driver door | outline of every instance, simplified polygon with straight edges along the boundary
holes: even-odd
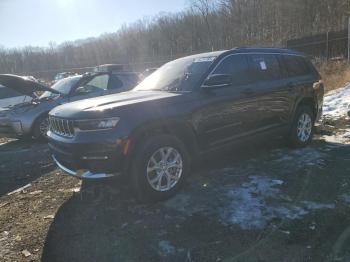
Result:
[[[197,116],[199,116],[199,131],[201,143],[207,149],[215,147],[220,147],[241,137],[251,134],[256,128],[256,119],[257,105],[254,93],[256,90],[256,86],[251,76],[248,61],[245,55],[237,54],[223,58],[211,75],[219,74],[230,75],[232,78],[232,83],[223,87],[209,87],[201,91],[201,100],[202,108],[198,111]]]
[[[109,78],[110,78],[109,74],[101,74],[103,75],[98,75],[94,77],[83,85],[78,87],[74,90],[73,95],[70,100],[70,101],[74,101],[84,99],[101,96],[104,95],[108,94],[108,88]]]

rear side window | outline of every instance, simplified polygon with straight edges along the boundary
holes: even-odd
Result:
[[[251,66],[256,80],[260,81],[277,80],[282,78],[282,74],[280,64],[276,56],[274,55],[264,54],[258,55],[250,55],[249,57]]]
[[[299,56],[286,55],[282,55],[285,66],[285,68],[289,77],[293,77],[307,75],[311,73],[311,71],[310,67],[304,58]]]
[[[233,85],[243,85],[247,84],[251,82],[249,75],[249,68],[247,60],[245,56],[243,55],[231,55],[231,56],[224,58],[224,59],[215,70],[212,74],[225,74],[232,75],[233,83]]]

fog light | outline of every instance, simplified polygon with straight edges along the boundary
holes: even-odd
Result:
[[[108,158],[108,156],[83,156],[82,159],[85,160],[107,160]]]

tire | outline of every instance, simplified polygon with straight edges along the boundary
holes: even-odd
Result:
[[[289,141],[291,146],[293,147],[300,148],[305,147],[311,143],[313,137],[314,131],[314,126],[315,118],[312,109],[308,106],[300,106],[297,110],[295,116],[289,135]]]
[[[167,199],[174,195],[182,186],[190,170],[190,159],[187,151],[182,141],[173,136],[167,135],[157,135],[146,139],[143,143],[136,148],[136,152],[132,160],[132,166],[130,172],[132,186],[138,200],[142,202],[159,201]]]
[[[47,138],[46,132],[49,130],[48,129],[48,116],[46,115],[42,115],[44,116],[40,116],[36,121],[33,128],[33,138],[37,140],[46,140]],[[43,125],[47,126],[46,127],[46,131],[44,134],[43,127]]]

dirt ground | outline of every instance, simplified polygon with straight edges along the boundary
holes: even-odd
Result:
[[[146,205],[136,203],[128,187],[121,180],[97,184],[98,192],[94,197],[83,198],[80,192],[80,182],[61,173],[50,160],[48,149],[45,144],[7,140],[0,140],[0,261],[184,261],[350,261],[350,139],[348,121],[340,119],[335,122],[327,121],[325,126],[319,128],[319,133],[310,147],[303,149],[290,149],[279,140],[239,147],[217,156],[208,156],[192,174],[183,190],[173,198],[164,202]]]

